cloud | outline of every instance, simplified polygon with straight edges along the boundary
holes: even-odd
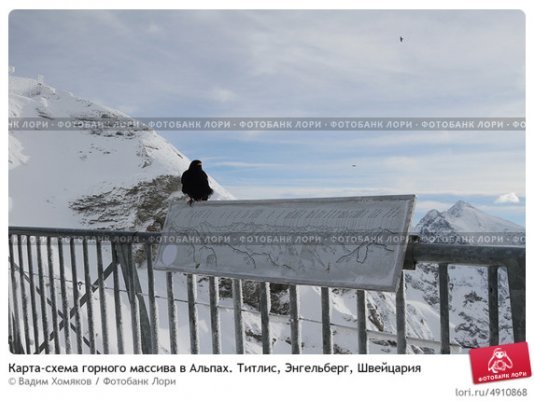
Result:
[[[472,115],[517,114],[524,109],[524,27],[522,13],[507,11],[492,12],[446,11],[428,12],[332,11],[175,11],[69,11],[18,11],[10,15],[10,63],[23,70],[35,69],[44,73],[59,87],[75,91],[79,95],[107,97],[106,104],[113,106],[127,98],[137,102],[145,112],[151,108],[164,114],[184,112],[184,105],[203,115],[237,114],[258,115],[348,116],[354,114],[371,116]],[[411,39],[403,46],[398,41],[399,30]],[[216,101],[206,105],[206,96]],[[231,100],[232,110],[224,108]],[[99,55],[88,59],[87,54]]]
[[[519,198],[516,194],[512,192],[513,193],[509,193],[501,195],[495,200],[495,203],[500,204],[513,204],[520,203],[520,199]]]
[[[217,87],[211,92],[211,98],[219,102],[224,103],[236,100],[237,99],[237,95],[232,91],[228,89]]]

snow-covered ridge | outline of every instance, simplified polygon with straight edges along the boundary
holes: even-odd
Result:
[[[179,177],[189,167],[190,160],[153,130],[129,128],[120,130],[23,131],[17,130],[10,131],[9,150],[10,182],[9,186],[10,206],[10,225],[66,227],[93,226],[97,227],[143,229],[150,227],[155,229],[162,221],[155,221],[139,209],[148,206],[159,212],[158,220],[162,220],[168,198],[181,195]],[[61,118],[80,120],[100,118],[114,118],[127,119],[132,118],[121,112],[75,96],[69,92],[59,90],[31,79],[10,76],[9,95],[9,116],[15,118],[41,117],[50,120]],[[210,182],[215,191],[213,199],[232,199],[231,195],[211,177]],[[99,211],[106,214],[102,219]]]
[[[460,200],[443,213],[436,210],[430,210],[421,220],[416,226],[415,231],[421,233],[426,230],[435,232],[440,231],[442,232],[451,230],[457,233],[470,232],[498,232],[502,233],[509,232],[524,232],[524,228],[516,224],[498,217],[490,215],[479,210],[467,202]]]

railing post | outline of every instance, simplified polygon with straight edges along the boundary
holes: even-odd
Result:
[[[189,324],[190,338],[190,342],[191,354],[198,354],[199,350],[198,333],[198,317],[196,305],[197,293],[196,276],[192,274],[187,274],[187,282],[188,304]]]
[[[506,264],[507,268],[510,298],[512,317],[513,326],[514,342],[522,342],[526,341],[525,320],[526,316],[525,309],[526,305],[525,288],[525,255],[517,259],[508,260]]]
[[[71,344],[70,329],[70,313],[68,301],[68,296],[66,288],[66,284],[65,267],[63,249],[63,242],[61,237],[57,237],[57,241],[58,253],[59,257],[60,279],[60,285],[62,305],[63,317],[63,321],[65,348],[65,353],[70,354],[72,349]],[[55,335],[59,336],[59,332]]]
[[[84,272],[85,288],[87,300],[86,302],[87,306],[88,325],[90,348],[91,355],[96,353],[95,333],[93,311],[93,293],[92,289],[90,271],[88,249],[87,244],[87,240],[85,237],[82,242]],[[55,308],[53,305],[53,311]]]
[[[19,315],[18,301],[17,292],[17,284],[15,264],[14,258],[13,247],[13,236],[9,234],[9,247],[10,263],[11,285],[13,312],[13,331],[15,335],[13,339],[14,345],[18,354],[24,352],[21,339],[21,335]],[[45,341],[49,340],[47,339],[48,334],[45,330]],[[43,320],[46,316],[46,314],[43,314]],[[48,342],[45,343],[48,345]]]
[[[407,346],[406,337],[406,329],[405,294],[404,273],[402,270],[400,276],[399,284],[396,295],[396,316],[397,338],[397,354],[405,354]]]
[[[152,246],[150,242],[145,245],[145,252],[147,263],[148,292],[149,299],[150,317],[151,336],[152,344],[151,352],[154,354],[159,354],[159,324],[157,307],[155,291],[155,286],[154,273],[152,261]]]
[[[237,279],[232,279],[232,292],[234,312],[234,322],[236,350],[236,354],[244,354],[244,336],[243,327],[242,308],[243,298],[241,280]]]
[[[96,244],[97,264],[99,295],[100,306],[101,322],[102,335],[103,353],[105,354],[109,354],[109,338],[108,331],[107,310],[107,306],[105,290],[105,281],[103,269],[102,250],[102,246],[101,239],[97,238]]]
[[[166,272],[167,294],[167,306],[168,310],[169,330],[171,353],[176,354],[178,353],[177,330],[177,318],[176,307],[174,298],[173,279],[173,272]]]
[[[115,306],[115,315],[117,338],[117,348],[118,354],[124,354],[123,329],[122,307],[121,296],[120,282],[119,278],[118,265],[119,265],[118,258],[118,254],[116,242],[112,242],[111,245],[113,273],[114,302]]]
[[[358,350],[359,354],[367,354],[367,350],[368,344],[366,322],[367,317],[366,308],[366,294],[364,290],[356,290],[357,302],[357,317],[358,339]]]
[[[29,320],[28,311],[28,298],[26,294],[26,289],[24,279],[24,264],[22,250],[22,236],[18,234],[17,239],[18,256],[19,268],[19,283],[21,292],[21,302],[22,306],[24,330],[25,346],[26,353],[31,353],[30,344],[31,343],[30,338]]]
[[[59,354],[60,352],[59,336],[58,315],[58,310],[56,304],[56,291],[54,275],[51,237],[47,237],[47,246],[48,266],[49,278],[50,292],[50,296],[52,311],[52,319],[53,333],[52,333],[54,344],[54,350],[55,354]]]
[[[41,237],[37,236],[36,239],[37,266],[38,268],[38,280],[40,291],[41,320],[43,333],[44,342],[43,349],[46,355],[50,353],[49,344],[49,329],[47,311],[47,300],[45,292],[44,270],[42,258],[41,241]]]
[[[489,345],[494,346],[499,344],[499,322],[498,299],[498,266],[489,266],[487,280],[488,278],[488,302],[489,324]]]
[[[219,297],[219,289],[218,287],[219,283],[218,278],[213,276],[209,276],[209,295],[210,313],[210,317],[212,337],[212,348],[213,354],[221,354],[220,324],[219,313],[218,307]]]
[[[291,345],[293,354],[301,354],[301,342],[299,304],[299,293],[298,288],[295,284],[289,287],[290,307],[291,331]]]
[[[450,338],[449,315],[449,291],[448,268],[448,263],[440,263],[438,266],[439,286],[440,312],[441,354],[450,354]]]
[[[131,320],[131,324],[133,344],[133,354],[145,353],[141,343],[141,337],[142,333],[139,324],[139,309],[136,284],[135,281],[136,276],[135,271],[136,268],[133,262],[133,254],[132,245],[130,244],[123,246],[123,254],[125,262],[123,272],[127,271],[128,277],[127,286],[130,300]]]
[[[72,282],[73,300],[74,320],[76,328],[76,332],[77,350],[78,354],[83,354],[82,332],[82,328],[80,312],[80,300],[78,284],[77,268],[74,238],[70,238],[69,245],[71,260],[71,272]]]
[[[270,316],[269,315],[271,306],[270,297],[270,288],[269,283],[264,282],[260,282],[259,286],[260,290],[260,304],[261,318],[262,336],[262,340],[263,354],[270,354],[271,352],[270,320]]]
[[[330,315],[330,287],[321,287],[321,299],[322,321],[322,328],[323,350],[323,354],[332,354],[333,350],[332,343],[332,335]]]
[[[31,248],[31,236],[28,235],[26,236],[27,244],[28,273],[30,288],[30,294],[31,310],[34,339],[35,353],[39,353],[39,340],[38,319],[37,315],[38,315],[36,300],[36,296],[35,295],[36,291],[34,277],[33,260]]]

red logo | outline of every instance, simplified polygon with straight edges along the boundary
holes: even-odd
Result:
[[[529,377],[531,376],[531,368],[528,349],[528,344],[525,342],[480,348],[470,350],[470,355],[473,378],[475,384]]]

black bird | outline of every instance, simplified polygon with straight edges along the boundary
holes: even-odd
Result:
[[[401,35],[400,37],[400,41],[401,43],[405,40],[404,39]]]
[[[214,191],[209,185],[207,174],[202,169],[202,162],[199,160],[193,160],[190,165],[188,170],[184,172],[181,178],[182,188],[182,192],[190,197],[190,204],[194,201],[207,201]]]

